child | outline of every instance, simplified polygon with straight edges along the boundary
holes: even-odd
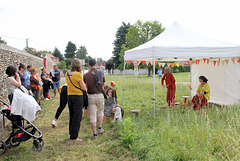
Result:
[[[120,105],[116,104],[116,100],[113,96],[113,90],[110,86],[106,91],[107,96],[108,94],[108,99],[105,99],[104,112],[105,116],[111,116],[112,113],[114,113],[114,119],[113,121],[119,120],[117,121],[122,121],[122,114]]]

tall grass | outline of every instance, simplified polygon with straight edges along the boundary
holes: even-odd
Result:
[[[199,111],[195,111],[190,107],[185,107],[177,106],[174,108],[168,108],[166,101],[166,89],[160,86],[156,78],[156,114],[153,118],[152,106],[152,87],[152,77],[141,76],[137,78],[133,76],[127,76],[124,94],[124,102],[121,102],[121,95],[122,77],[118,76],[119,77],[108,76],[107,79],[109,81],[113,80],[117,83],[118,97],[119,102],[125,110],[127,121],[129,122],[128,116],[132,118],[132,135],[139,136],[128,145],[130,149],[139,159],[148,160],[240,160],[240,135],[240,106],[238,105],[223,108],[213,105],[210,109],[206,109]],[[176,100],[180,102],[182,100],[181,96],[191,94],[187,84],[177,84]],[[141,109],[139,117],[136,117],[127,111],[131,109]],[[130,125],[118,125],[119,136],[127,128],[123,127]],[[182,76],[181,74],[173,74],[178,82]],[[188,75],[186,75],[183,82],[187,80]],[[124,138],[121,138],[125,145]]]

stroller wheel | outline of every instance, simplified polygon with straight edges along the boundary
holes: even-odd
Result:
[[[0,154],[4,154],[7,148],[7,146],[5,142],[0,140]]]
[[[18,142],[14,141],[15,137],[14,135],[10,140],[10,144],[13,146],[19,146],[21,142]]]
[[[44,140],[42,140],[41,142],[42,148],[44,145]]]
[[[42,149],[42,144],[39,142],[35,142],[32,147],[33,149],[33,151],[38,152],[40,152]]]

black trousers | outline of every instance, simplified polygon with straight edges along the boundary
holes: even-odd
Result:
[[[69,128],[70,139],[75,139],[79,136],[78,135],[80,129],[80,125],[82,118],[83,99],[83,96],[81,95],[69,95],[68,98],[69,114],[70,115]]]
[[[55,118],[58,119],[65,107],[67,103],[67,96],[68,98],[67,93],[67,86],[63,86],[60,94],[60,106],[59,106],[55,115]]]
[[[45,84],[44,82],[43,87],[43,94],[44,98],[47,98],[47,92],[49,92],[50,86],[50,81],[47,81],[49,82]]]

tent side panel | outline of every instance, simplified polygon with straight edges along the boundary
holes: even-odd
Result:
[[[199,84],[199,82],[198,77],[202,75],[207,77],[209,81],[208,81],[210,88],[210,102],[211,102],[223,105],[228,105],[233,104],[239,101],[240,97],[240,64],[238,63],[233,64],[233,63],[229,61],[228,65],[224,64],[224,65],[220,64],[219,67],[216,63],[215,67],[213,63],[206,64],[202,63],[201,63],[197,65],[193,64],[191,69],[192,71],[192,89],[191,93],[193,97],[196,93],[197,88]]]

